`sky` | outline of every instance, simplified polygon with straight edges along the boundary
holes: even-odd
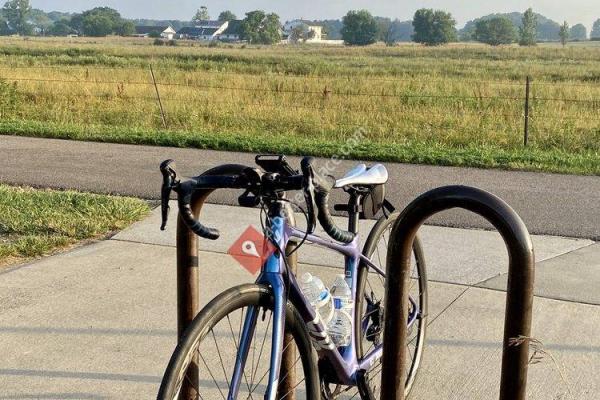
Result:
[[[282,21],[298,18],[311,19],[339,19],[350,9],[367,9],[374,15],[409,20],[418,8],[429,8],[442,9],[451,12],[460,28],[469,20],[491,13],[521,11],[531,7],[537,12],[559,22],[566,20],[571,25],[582,23],[590,29],[594,21],[600,17],[600,0],[571,0],[567,1],[551,0],[530,0],[526,1],[512,0],[479,0],[475,1],[453,0],[406,0],[401,2],[396,0],[316,0],[280,0],[276,1],[256,0],[233,0],[227,1],[205,0],[31,0],[32,7],[49,11],[60,11],[77,12],[98,6],[108,6],[116,9],[126,18],[170,19],[190,20],[196,9],[203,5],[207,6],[211,17],[216,18],[221,10],[230,9],[239,17],[243,17],[245,12],[257,9],[278,13]]]

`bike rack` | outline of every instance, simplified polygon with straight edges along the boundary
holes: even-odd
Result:
[[[412,244],[417,231],[426,219],[439,212],[453,208],[462,208],[480,215],[492,223],[502,236],[509,253],[508,285],[507,289],[500,390],[500,400],[525,400],[532,312],[534,271],[534,254],[530,236],[524,223],[512,208],[499,198],[485,191],[475,188],[463,186],[447,186],[431,190],[418,197],[406,207],[394,225],[391,234],[387,258],[387,278],[385,310],[394,310],[401,306],[393,318],[386,318],[383,343],[381,392],[381,398],[388,400],[405,400],[404,381],[407,366],[406,358],[408,307],[408,297]],[[510,341],[515,338],[522,339],[516,344]]]
[[[177,306],[178,342],[181,338],[186,329],[199,312],[199,276],[198,237],[186,226],[180,214],[178,214],[176,235],[177,271]],[[199,358],[195,356],[189,366],[179,394],[179,400],[196,400],[199,386],[198,378]],[[215,189],[207,189],[194,192],[190,203],[195,219],[198,219],[205,201]],[[201,176],[212,175],[234,175],[239,174],[248,167],[242,165],[234,164],[226,164],[205,171]],[[295,355],[295,349],[288,349],[283,353],[282,366],[282,372],[293,370]],[[296,273],[297,265],[297,253],[288,259],[288,264],[292,272]],[[287,216],[291,224],[295,224],[294,212],[288,207]],[[287,333],[284,338],[284,345],[292,339]],[[294,380],[287,378],[288,384],[293,386]],[[289,388],[281,387],[285,394]],[[288,245],[294,247],[293,242]]]

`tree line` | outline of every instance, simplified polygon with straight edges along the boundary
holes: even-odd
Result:
[[[8,0],[4,5],[0,14],[0,35],[16,34],[27,36],[35,34],[44,35],[65,36],[71,34],[90,36],[124,35],[132,35],[135,31],[135,25],[132,21],[122,18],[118,11],[108,7],[98,7],[79,13],[72,14],[55,12],[47,14],[40,10],[32,9],[29,0]]]
[[[577,24],[572,27],[565,21],[562,26],[536,13],[530,7],[522,14],[516,13],[510,14],[511,18],[505,15],[492,15],[468,23],[462,31],[457,30],[455,20],[449,12],[424,8],[417,10],[411,22],[412,30],[410,37],[412,41],[428,45],[439,45],[459,41],[476,41],[488,44],[493,46],[516,43],[522,46],[533,46],[537,44],[540,33],[547,35],[550,26],[556,35],[556,40],[560,40],[564,46],[570,40],[580,41],[587,40],[587,28],[582,24]],[[395,43],[393,30],[394,24],[390,22],[383,25],[380,18],[372,16],[367,10],[349,11],[342,20],[341,36],[345,43],[351,45],[366,45],[381,41],[390,44]],[[591,40],[600,40],[600,18],[594,23],[591,35]],[[540,30],[540,25],[544,25],[544,30]],[[520,18],[515,21],[516,14]]]
[[[365,10],[350,10],[341,20],[305,21],[313,25],[320,25],[329,38],[342,38],[347,45],[367,45],[381,41],[388,44],[404,41],[413,41],[429,45],[438,45],[458,41],[476,41],[493,45],[517,43],[524,46],[534,45],[540,40],[560,40],[564,45],[569,41],[587,40],[587,28],[580,23],[571,27],[567,22],[559,24],[533,12],[531,7],[523,13],[493,14],[467,23],[463,29],[457,30],[455,20],[449,12],[424,8],[416,11],[411,21],[403,21],[374,16]],[[0,12],[0,35],[18,34],[23,35],[35,34],[61,36],[72,34],[89,36],[130,35],[135,33],[135,21],[122,18],[118,11],[108,7],[98,7],[79,13],[44,12],[31,7],[30,0],[7,0]],[[247,12],[241,23],[239,32],[241,39],[251,43],[274,44],[281,40],[281,23],[278,15],[260,10]],[[177,21],[157,21],[177,28],[193,25],[210,18],[208,9],[202,5],[189,22]],[[594,22],[590,36],[592,40],[600,40],[600,18]],[[237,16],[226,9],[219,14],[218,21],[236,20]],[[301,32],[298,26],[292,34],[301,39],[307,37],[307,32]],[[138,20],[149,26],[148,20]]]

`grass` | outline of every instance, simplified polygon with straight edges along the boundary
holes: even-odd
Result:
[[[27,40],[11,38],[0,40],[0,133],[56,137],[76,139],[249,151],[264,151],[329,156],[337,153],[350,136],[360,128],[364,133],[358,146],[351,147],[346,156],[382,160],[600,175],[600,47],[577,44],[570,47],[542,46],[532,49],[462,45],[433,48],[412,45],[359,48],[304,46],[250,47],[226,46],[212,48],[188,42],[176,47],[153,47],[150,41],[134,39],[49,39]],[[524,79],[527,74],[533,77],[529,148],[522,149]],[[153,64],[168,124],[164,128],[148,68]]]
[[[23,261],[31,258],[43,256],[59,249],[63,249],[83,240],[96,239],[122,229],[145,216],[149,211],[148,205],[143,201],[138,199],[91,194],[69,191],[38,190],[30,188],[23,188],[0,185],[0,265]]]
[[[557,149],[550,151],[544,151],[534,148],[506,149],[496,146],[469,146],[461,148],[449,148],[442,144],[405,143],[389,144],[363,138],[357,146],[349,146],[350,141],[339,141],[325,138],[317,140],[313,138],[273,137],[267,140],[260,136],[227,133],[221,134],[200,131],[196,132],[134,129],[106,126],[57,125],[28,121],[0,121],[0,133],[27,136],[131,144],[138,144],[249,152],[255,153],[268,152],[293,155],[311,154],[329,157],[342,155],[346,158],[381,161],[436,165],[539,171],[588,175],[600,175],[600,155],[596,152],[574,154]]]

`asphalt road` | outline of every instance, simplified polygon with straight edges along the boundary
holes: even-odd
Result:
[[[0,136],[0,182],[38,187],[66,188],[92,192],[128,195],[151,199],[158,199],[161,179],[158,166],[161,161],[168,158],[175,159],[181,175],[193,176],[222,163],[237,163],[253,165],[254,154],[244,153],[113,144],[4,136]],[[391,178],[387,188],[387,198],[398,208],[402,208],[418,195],[430,189],[443,185],[458,184],[474,186],[490,191],[507,201],[521,216],[532,233],[577,237],[600,240],[600,176],[578,176],[538,173],[386,163]],[[486,221],[473,214],[455,210],[437,214],[428,223],[447,226],[479,228],[488,228]],[[218,191],[209,200],[214,203],[236,204],[238,192]],[[358,162],[342,161],[331,174],[339,177]],[[332,201],[343,202],[344,192],[332,195]],[[299,157],[289,157],[292,165],[299,165]],[[319,163],[325,163],[327,159],[320,159]]]

